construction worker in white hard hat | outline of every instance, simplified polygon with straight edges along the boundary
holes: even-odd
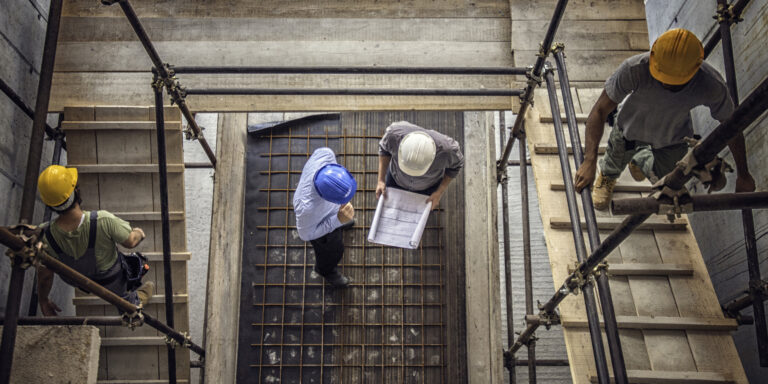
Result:
[[[50,255],[135,305],[146,305],[154,292],[154,283],[140,281],[150,268],[144,256],[139,253],[124,254],[117,249],[116,243],[128,249],[137,247],[146,236],[140,228],[131,228],[129,223],[104,210],[94,211],[83,211],[81,207],[82,199],[78,186],[78,173],[76,168],[53,165],[46,168],[39,176],[38,185],[41,200],[59,215],[49,223],[40,224],[44,229],[43,241]],[[53,272],[40,265],[38,272],[38,286],[39,302],[42,313],[46,316],[55,316],[61,309],[48,298],[53,282]],[[62,277],[66,283],[73,284]]]
[[[432,130],[428,130],[406,121],[391,123],[379,143],[378,181],[375,193],[377,198],[386,193],[387,187],[393,187],[418,193],[428,195],[427,202],[432,202],[432,209],[436,209],[444,192],[452,180],[457,176],[464,164],[464,158],[458,143],[454,139]]]
[[[694,137],[693,125],[690,116],[690,110],[700,105],[708,107],[712,117],[723,123],[735,110],[722,77],[711,65],[703,61],[704,51],[700,40],[690,31],[683,29],[671,29],[660,36],[653,44],[651,51],[628,58],[606,82],[604,89],[591,111],[586,122],[586,144],[584,161],[575,175],[575,189],[580,192],[594,182],[597,166],[598,146],[603,133],[604,123],[611,112],[617,110],[604,157],[600,161],[600,168],[592,195],[595,209],[608,209],[617,179],[627,165],[633,178],[639,182],[647,178],[653,183],[670,172],[689,150],[685,139]],[[743,134],[739,134],[728,144],[738,173],[735,188],[736,192],[752,192],[756,183],[748,171]]]

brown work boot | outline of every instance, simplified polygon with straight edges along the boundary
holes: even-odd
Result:
[[[593,189],[592,196],[594,208],[598,210],[606,210],[609,206],[612,198],[613,190],[618,179],[604,176],[601,171],[599,173]]]
[[[152,281],[147,281],[142,284],[136,291],[139,300],[142,307],[146,307],[149,303],[154,293],[155,289],[155,285]]]
[[[646,177],[642,170],[637,166],[634,162],[630,161],[628,166],[630,174],[634,180],[639,182],[644,181]]]

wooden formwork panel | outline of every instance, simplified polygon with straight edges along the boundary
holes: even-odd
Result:
[[[162,258],[162,223],[160,219],[160,201],[154,107],[65,107],[63,126],[67,135],[68,166],[79,167],[79,186],[83,199],[83,208],[87,210],[107,210],[130,222],[131,226],[142,228],[147,237],[136,249],[149,257],[150,270],[144,281],[155,281],[156,291],[151,303],[145,308],[146,312],[165,322],[164,269]],[[130,380],[141,382],[155,382],[168,379],[166,343],[162,334],[147,325],[131,330],[124,327],[101,327],[100,331],[102,342],[98,377],[100,381],[119,382]],[[184,332],[189,330],[187,275],[187,261],[189,257],[186,244],[186,238],[181,116],[177,108],[165,108],[165,113],[170,222],[171,249],[172,253],[171,272],[173,285],[175,329]],[[99,298],[77,290],[74,302],[78,316],[114,316],[118,311]],[[178,382],[189,382],[189,349],[176,348]]]
[[[626,365],[631,380],[639,382],[747,382],[730,333],[737,327],[734,320],[724,318],[693,234],[684,218],[677,220],[673,226],[652,226],[636,231],[608,256],[609,274],[613,267],[631,269],[634,273],[611,275],[610,283]],[[588,383],[595,378],[594,362],[588,331],[586,327],[584,301],[579,295],[565,298],[560,307],[567,350],[574,383]],[[532,151],[531,160],[536,182],[542,219],[547,224],[557,217],[568,217],[568,212],[563,189],[552,187],[563,182],[557,154]],[[570,226],[544,225],[555,288],[560,286],[577,261]],[[542,122],[552,120],[548,102],[540,102],[526,116],[529,146],[554,145],[554,124]],[[602,89],[573,89],[576,113],[588,113]],[[632,188],[623,188],[624,192],[616,192],[614,198],[635,197],[648,194]],[[598,224],[619,220],[608,212],[597,211]],[[625,171],[619,179],[618,185],[638,186]],[[685,273],[668,274],[671,265],[685,265]],[[543,89],[536,96],[539,101],[547,96]],[[601,238],[605,238],[610,231],[601,229]],[[640,264],[646,267],[646,271],[639,271]],[[571,158],[571,172],[576,173]]]

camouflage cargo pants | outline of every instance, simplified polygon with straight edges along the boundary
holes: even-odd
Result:
[[[655,182],[661,177],[673,170],[677,162],[689,151],[686,143],[677,144],[661,148],[652,148],[650,144],[634,141],[626,141],[622,131],[618,126],[614,126],[611,130],[605,155],[601,159],[599,164],[603,176],[611,178],[618,178],[630,161],[640,168],[645,175],[651,182]]]

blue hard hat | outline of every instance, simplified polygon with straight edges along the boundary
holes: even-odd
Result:
[[[357,188],[357,184],[355,180],[348,170],[342,166],[334,163],[326,165],[316,172],[314,179],[314,186],[320,196],[326,200],[338,204],[345,204],[351,200],[355,193]]]

